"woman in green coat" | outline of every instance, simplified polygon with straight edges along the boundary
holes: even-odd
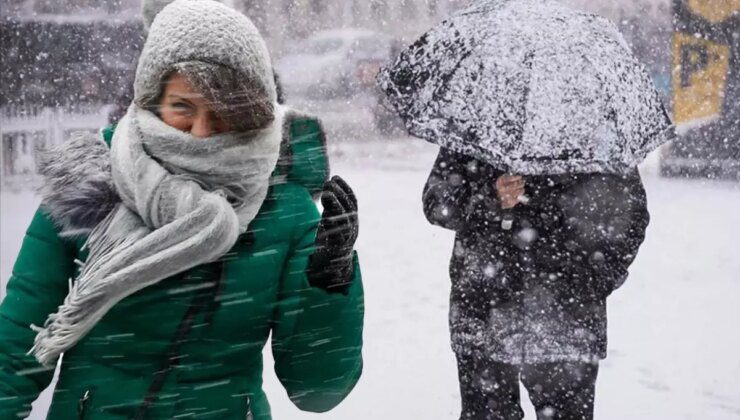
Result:
[[[269,58],[258,31],[244,16],[211,0],[177,0],[162,11],[153,23],[137,70],[134,101],[107,145],[100,137],[80,135],[65,143],[42,167],[46,182],[42,206],[30,225],[0,309],[0,419],[24,417],[30,410],[30,404],[49,383],[61,356],[60,372],[48,419],[177,418],[270,419],[270,408],[262,389],[262,350],[270,334],[276,373],[292,401],[302,410],[320,412],[333,408],[352,390],[362,370],[363,293],[358,263],[353,248],[357,233],[356,201],[349,187],[338,177],[326,183],[322,196],[324,213],[320,216],[309,191],[293,173],[311,173],[300,166],[300,140],[292,155],[277,162],[284,138],[310,135],[311,128],[277,105]]]

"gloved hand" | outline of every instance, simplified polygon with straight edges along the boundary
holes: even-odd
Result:
[[[353,248],[358,235],[359,228],[357,211],[358,209],[357,200],[354,193],[347,183],[340,177],[335,176],[325,183],[321,198],[322,205],[324,209],[319,225],[315,244],[316,250],[309,258],[307,273],[308,281],[311,286],[320,288],[330,293],[346,293],[350,286],[353,273]]]

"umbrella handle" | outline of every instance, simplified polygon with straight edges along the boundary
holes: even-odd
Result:
[[[508,231],[512,229],[515,219],[513,209],[505,209],[502,213],[501,229]],[[530,202],[530,198],[526,195],[522,195],[517,198],[520,204],[526,205]]]
[[[507,209],[503,211],[503,214],[501,223],[501,227],[503,230],[508,231],[512,229],[514,221],[514,217],[511,211]]]

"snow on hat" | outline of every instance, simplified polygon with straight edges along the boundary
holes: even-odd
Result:
[[[200,62],[228,67],[247,80],[252,80],[263,88],[271,103],[275,103],[277,97],[270,57],[264,40],[251,20],[241,13],[225,5],[213,0],[176,0],[163,8],[154,19],[138,63],[134,85],[134,101],[142,102],[159,94],[163,78],[180,64],[190,62]]]
[[[175,0],[142,0],[141,14],[145,28],[148,30],[151,26],[154,19],[159,12],[164,9],[164,7],[173,2]],[[219,0],[223,3],[231,7],[235,7],[232,0]]]

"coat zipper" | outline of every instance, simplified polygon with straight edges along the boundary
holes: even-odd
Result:
[[[196,316],[203,310],[206,305],[213,307],[213,301],[217,298],[216,294],[221,292],[223,278],[225,270],[225,262],[222,261],[218,263],[218,274],[216,277],[219,284],[214,285],[212,292],[206,295],[196,295],[192,300],[175,333],[167,351],[165,361],[161,369],[157,371],[151,383],[137,414],[134,418],[137,420],[142,420],[146,418],[149,410],[156,400],[157,396],[164,386],[169,372],[178,366],[180,357],[179,353],[181,344],[191,332]],[[210,318],[205,320],[210,323]]]
[[[246,400],[247,406],[247,411],[246,420],[254,420],[254,418],[251,403],[251,399],[248,395],[247,398],[247,402]]]

